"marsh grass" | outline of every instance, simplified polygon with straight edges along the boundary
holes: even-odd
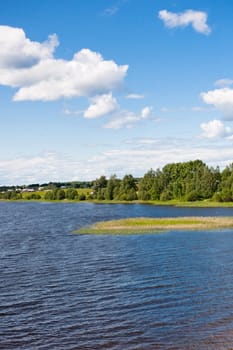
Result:
[[[75,232],[81,234],[130,234],[151,233],[155,233],[172,230],[210,230],[228,228],[233,228],[233,217],[180,217],[176,218],[130,218],[117,220],[98,222],[89,227],[85,227]]]

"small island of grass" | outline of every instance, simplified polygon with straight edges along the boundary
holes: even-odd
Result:
[[[156,233],[173,230],[209,230],[229,228],[233,228],[233,217],[189,217],[167,218],[145,218],[130,218],[110,221],[98,222],[88,227],[81,228],[80,230],[75,231],[75,233],[82,234],[133,234]]]

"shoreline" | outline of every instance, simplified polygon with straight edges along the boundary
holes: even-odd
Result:
[[[148,234],[166,232],[172,230],[211,230],[220,229],[233,228],[233,217],[180,217],[158,218],[148,218],[143,217],[139,218],[131,218],[115,220],[108,221],[98,222],[88,227],[84,227],[78,230],[74,231],[74,233],[79,234],[101,234],[99,235],[108,234],[110,235],[115,234]]]
[[[82,200],[67,200],[69,199],[61,200],[55,200],[33,199],[15,199],[11,200],[5,199],[0,199],[0,203],[5,203],[3,202],[9,203],[14,202],[12,203],[19,202],[28,203],[32,202],[45,203],[85,203],[100,204],[98,205],[105,204],[110,204],[115,205],[120,204],[125,205],[140,204],[158,206],[166,206],[183,207],[212,208],[233,208],[233,202],[219,202],[207,200],[189,202],[173,200],[167,201],[145,201],[137,200],[131,201],[97,200],[88,200],[90,199]]]

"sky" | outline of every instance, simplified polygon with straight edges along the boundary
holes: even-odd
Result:
[[[151,168],[155,170],[169,163],[200,159],[210,166],[223,168],[233,162],[233,74],[232,70],[233,52],[232,40],[233,34],[233,2],[229,0],[40,0],[8,0],[0,2],[0,119],[1,123],[0,144],[0,185],[23,185],[56,181],[78,181],[93,180],[103,175],[108,178],[115,173],[121,179],[126,173],[138,177],[142,176]]]

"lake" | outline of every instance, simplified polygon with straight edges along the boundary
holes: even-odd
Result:
[[[170,232],[152,235],[100,236],[77,235],[72,233],[74,230],[97,221],[129,217],[210,216],[233,216],[233,208],[181,208],[134,204],[123,205],[80,203],[40,203],[0,202],[0,349],[82,350],[146,350],[165,349],[173,350],[232,349],[233,337],[233,230],[225,230],[209,232]]]

